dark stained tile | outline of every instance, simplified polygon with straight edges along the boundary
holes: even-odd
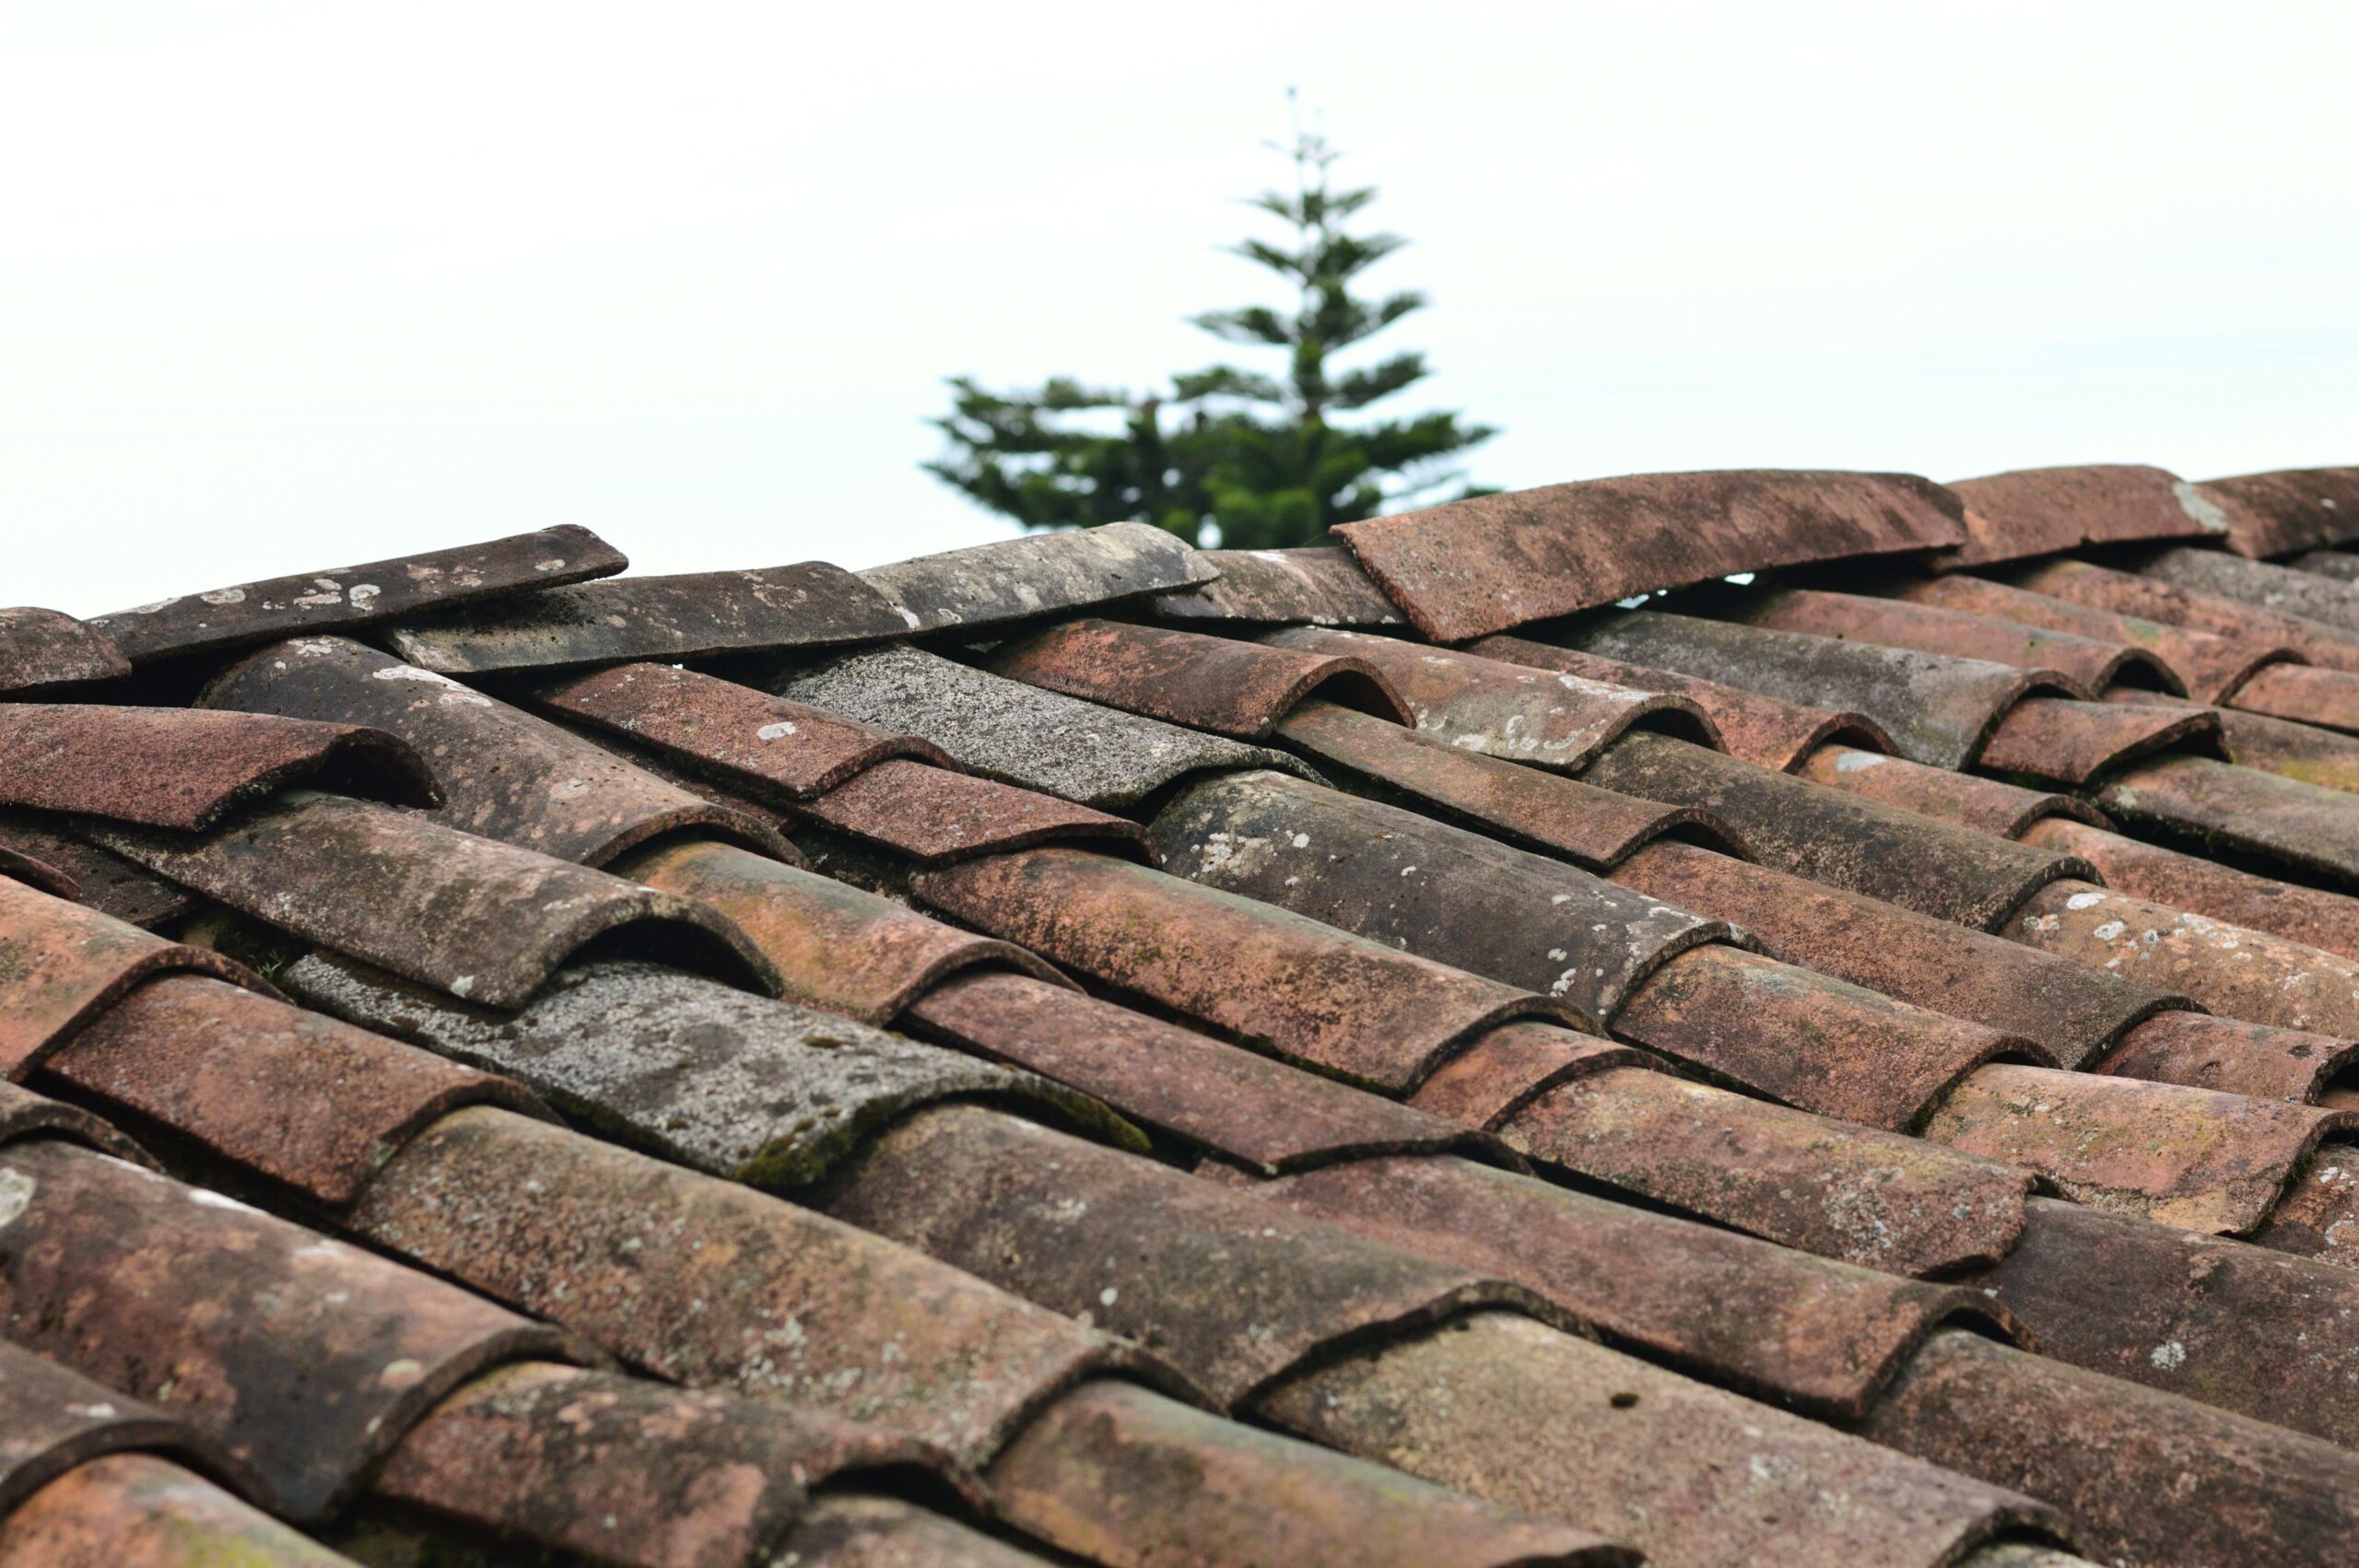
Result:
[[[1192,774],[1265,766],[1301,771],[1301,765],[1286,755],[1053,693],[911,648],[895,647],[847,655],[807,670],[787,672],[770,684],[780,695],[886,730],[920,735],[976,773],[1104,810],[1124,811]]]
[[[166,1458],[127,1452],[96,1458],[51,1482],[0,1522],[0,1563],[9,1568],[208,1568],[226,1562],[245,1568],[351,1568],[350,1562]]]
[[[858,577],[898,608],[911,632],[924,633],[954,628],[979,628],[1081,610],[1146,593],[1161,593],[1212,580],[1219,568],[1171,532],[1144,523],[1119,522],[1100,527],[1032,533],[863,570]]]
[[[1939,486],[1911,475],[1769,471],[1727,471],[1597,480],[1486,497],[1341,526],[1335,530],[1371,576],[1432,641],[1455,641],[1667,588],[1778,565],[1956,545],[1966,538],[1959,502]]]
[[[474,544],[348,568],[335,568],[164,600],[153,604],[94,618],[89,624],[109,635],[134,663],[299,635],[353,628],[526,591],[607,576],[627,567],[625,557],[586,529],[565,525]]]
[[[210,707],[372,725],[399,737],[426,760],[442,787],[443,802],[432,819],[456,829],[564,860],[598,866],[649,838],[693,832],[783,853],[770,825],[748,813],[716,806],[542,719],[440,674],[410,665],[346,638],[303,638],[263,649],[216,679],[201,699]]]
[[[164,928],[190,911],[194,902],[189,894],[71,832],[62,822],[38,814],[0,808],[0,846],[32,864],[49,868],[69,880],[70,889],[41,885],[42,882],[11,870],[0,873],[80,903],[117,919],[147,930]]]
[[[1883,728],[1898,755],[1931,766],[1960,769],[1973,761],[2001,715],[2024,696],[2040,690],[2077,697],[2090,695],[2059,672],[2047,672],[1650,611],[1617,613],[1575,627],[1567,638],[1581,649],[1642,665],[1664,667],[1795,702],[1864,712]]]
[[[1157,594],[1151,604],[1156,616],[1178,622],[1224,621],[1251,624],[1299,624],[1379,629],[1406,626],[1408,620],[1342,546],[1313,546],[1289,549],[1203,551],[1198,558],[1219,571],[1219,579]]]
[[[298,790],[203,838],[149,829],[100,829],[101,842],[150,869],[278,929],[486,1005],[517,1006],[537,989],[574,951],[596,938],[631,927],[642,941],[775,993],[778,973],[741,930],[708,905],[445,826],[389,807]]]
[[[2199,755],[2160,755],[2108,772],[2094,793],[2095,802],[2113,818],[2215,848],[2226,845],[2342,887],[2359,884],[2359,799],[2346,791]]]
[[[2161,551],[2139,562],[2139,574],[2179,588],[2330,626],[2344,633],[2359,634],[2359,588],[2312,572],[2220,551],[2179,547]]]
[[[1479,639],[1468,650],[1492,659],[1560,672],[1606,685],[1691,697],[1711,720],[1723,750],[1742,760],[1778,771],[1792,771],[1820,745],[1836,743],[1887,753],[1893,748],[1879,725],[1862,714],[1802,705],[1681,673],[1651,668],[1516,637],[1501,636]]]
[[[886,596],[839,568],[816,562],[769,569],[641,578],[557,588],[425,616],[392,629],[387,639],[404,659],[425,669],[453,674],[812,648],[895,638],[910,629],[904,615]]]

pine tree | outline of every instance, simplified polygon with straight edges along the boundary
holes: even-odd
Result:
[[[1335,369],[1331,360],[1427,304],[1418,290],[1366,299],[1352,291],[1355,279],[1406,242],[1391,234],[1352,235],[1345,226],[1375,199],[1374,188],[1332,189],[1329,173],[1339,156],[1320,135],[1297,131],[1288,153],[1296,174],[1292,192],[1267,192],[1250,202],[1291,228],[1291,245],[1248,238],[1231,251],[1284,277],[1296,294],[1292,311],[1260,304],[1193,316],[1192,323],[1236,345],[1284,350],[1287,366],[1275,376],[1225,364],[1175,376],[1168,393],[1137,396],[1059,377],[1032,392],[992,392],[968,377],[953,378],[954,412],[934,423],[948,440],[944,457],[924,466],[985,506],[1035,528],[1146,520],[1195,542],[1253,549],[1318,542],[1332,525],[1372,515],[1388,502],[1425,497],[1461,478],[1448,462],[1495,433],[1442,411],[1397,421],[1356,417],[1428,374],[1423,355],[1406,351],[1361,369]]]

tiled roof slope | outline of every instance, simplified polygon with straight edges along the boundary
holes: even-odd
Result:
[[[211,591],[88,622],[32,608],[0,614],[0,1565],[81,1562],[1249,1565],[2341,1563],[2359,1518],[2359,553],[2351,469],[2199,483],[2111,465],[1974,479],[1797,473],[1635,476],[1487,498],[1349,527],[1317,550],[1201,553],[1144,527],[1033,537],[854,574],[819,564],[645,579],[578,528]]]

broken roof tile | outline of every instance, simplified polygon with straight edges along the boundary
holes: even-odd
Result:
[[[1973,576],[1956,575],[1903,583],[1887,590],[1910,602],[1967,612],[1989,619],[2076,635],[2145,649],[2174,674],[2179,690],[2200,701],[2213,702],[2236,689],[2262,666],[2302,657],[2291,648],[2226,637],[2130,614],[2119,613]]]
[[[209,707],[370,724],[401,738],[428,761],[442,787],[443,802],[432,819],[450,827],[572,861],[597,866],[648,838],[691,830],[782,853],[776,831],[752,814],[714,805],[547,721],[445,677],[341,638],[302,638],[264,649],[215,679],[200,700]]]
[[[1933,557],[1935,566],[1944,571],[2063,552],[2081,546],[2224,534],[2230,525],[2224,510],[2197,486],[2160,468],[2125,464],[2096,464],[2013,471],[1946,484],[1965,505],[1966,543]]]
[[[732,919],[776,969],[788,999],[867,1023],[885,1024],[952,973],[978,967],[1014,969],[1062,986],[1068,984],[1054,967],[1026,949],[945,924],[871,892],[721,844],[678,843],[651,846],[617,868],[649,886],[708,906]]]
[[[1419,810],[1597,871],[1611,867],[1639,846],[1668,834],[1713,844],[1750,857],[1742,838],[1704,808],[1662,803],[1617,793],[1552,771],[1521,766],[1449,745],[1375,717],[1313,699],[1288,716],[1279,726],[1276,737],[1308,754],[1359,794]]]
[[[1302,765],[1283,754],[1044,690],[913,648],[893,647],[842,656],[808,670],[787,672],[770,684],[782,695],[878,727],[921,736],[975,772],[1102,810],[1126,810],[1190,775],[1232,768],[1272,766],[1303,772]]]
[[[1958,501],[1941,487],[1914,475],[1823,472],[1728,471],[1602,479],[1462,500],[1421,510],[1344,524],[1335,530],[1367,571],[1429,639],[1455,641],[1667,588],[1773,566],[1955,545],[1966,538]]]
[[[1481,638],[1468,650],[1496,660],[1557,671],[1608,685],[1692,697],[1712,722],[1724,750],[1742,760],[1780,771],[1793,771],[1818,746],[1834,741],[1886,752],[1892,748],[1881,727],[1862,714],[1800,705],[1737,687],[1676,672],[1654,669],[1512,636]]]
[[[1104,526],[1036,532],[863,570],[858,577],[898,607],[910,632],[994,626],[1043,615],[1068,613],[1148,592],[1162,592],[1213,579],[1217,568],[1171,532],[1139,522],[1115,522]]]
[[[0,804],[87,814],[152,826],[197,830],[295,780],[401,804],[431,806],[440,802],[433,774],[405,743],[381,731],[351,724],[183,708],[18,703],[0,705]]]
[[[1379,671],[1403,700],[1419,733],[1458,748],[1534,766],[1574,771],[1635,726],[1718,747],[1720,739],[1702,708],[1690,697],[1606,685],[1578,676],[1367,634],[1307,627],[1267,634],[1262,641],[1325,655],[1357,658]]]
[[[783,1000],[756,997],[658,965],[624,960],[577,965],[561,973],[520,1012],[470,1008],[422,991],[370,968],[313,954],[288,967],[285,983],[308,1002],[356,1023],[419,1041],[439,1054],[525,1082],[565,1112],[625,1141],[705,1173],[769,1187],[798,1187],[816,1180],[881,1128],[945,1098],[987,1098],[1024,1104],[1119,1137],[1130,1130],[1088,1099],[1043,1080]]]
[[[6,1005],[0,1008],[0,1078],[19,1082],[79,1030],[133,989],[162,974],[182,972],[213,976],[235,984],[268,990],[264,983],[235,962],[202,948],[170,942],[83,905],[59,899],[0,877],[0,981],[5,981]]]
[[[111,827],[93,830],[110,848],[267,924],[487,1005],[520,1005],[573,953],[594,938],[628,927],[657,947],[775,993],[780,978],[769,961],[724,915],[702,903],[444,826],[393,808],[298,790],[201,839],[159,830]]]
[[[1656,902],[1573,867],[1408,812],[1274,773],[1234,774],[1196,785],[1164,807],[1151,827],[1163,864],[1196,883],[1286,909],[1367,939],[1564,1001],[1599,1033],[1633,989],[1674,955],[1706,942],[1743,940],[1729,925]]]
[[[1315,692],[1325,699],[1409,723],[1410,712],[1386,677],[1366,660],[1356,656],[1224,638],[1194,632],[1090,618],[1061,625],[996,651],[988,661],[993,673],[1065,695],[1245,741],[1262,740],[1294,706]]]
[[[918,737],[890,732],[719,677],[673,666],[641,662],[547,680],[528,689],[546,707],[659,751],[671,761],[758,798],[801,801],[827,791],[877,763],[898,756],[953,766],[940,748]]]
[[[1130,863],[1071,849],[1043,848],[924,872],[913,881],[921,898],[958,919],[1016,941],[1084,973],[1321,1070],[1396,1091],[1411,1088],[1464,1040],[1518,1016],[1574,1021],[1568,1006],[1399,952],[1278,908]]]
[[[2359,467],[2330,467],[2266,472],[2209,480],[2197,486],[2205,497],[2220,505],[2229,517],[2228,544],[2238,554],[2254,558],[2279,556],[2307,547],[2339,544],[2359,536]]]
[[[0,1224],[0,1287],[11,1338],[108,1386],[155,1401],[222,1444],[263,1480],[274,1510],[299,1520],[319,1520],[352,1493],[413,1421],[460,1383],[488,1366],[522,1355],[569,1356],[569,1340],[456,1288],[220,1197],[99,1155],[43,1141],[0,1151],[0,1165],[28,1199]]]
[[[461,1106],[484,1103],[546,1117],[531,1094],[515,1084],[322,1015],[199,976],[172,974],[143,985],[76,1035],[47,1065],[49,1073],[102,1104],[129,1111],[333,1208],[351,1202],[381,1165],[424,1127]]]
[[[1114,853],[1152,854],[1144,831],[1136,823],[1039,792],[912,760],[891,757],[795,808],[802,814],[928,864],[1055,842],[1083,841]]]
[[[1587,781],[1625,794],[1704,809],[1729,825],[1754,859],[1785,872],[1890,902],[1906,909],[1984,930],[2001,919],[2035,888],[2061,875],[2082,874],[2086,869],[2051,850],[2025,846],[1750,764],[1665,737],[1633,734],[1616,744],[1585,773]]]
[[[2118,683],[2150,685],[2185,695],[2179,680],[2158,657],[2137,646],[2095,638],[2076,631],[2060,631],[1989,618],[1977,612],[1908,600],[1804,589],[1778,590],[1746,603],[1745,618],[1750,625],[2044,671],[2060,671],[2087,691],[2099,692]]]
[[[16,694],[114,678],[130,673],[131,665],[102,630],[60,612],[30,606],[0,609],[0,693]]]
[[[93,618],[89,624],[108,634],[134,663],[308,633],[348,629],[517,592],[606,576],[625,568],[628,560],[586,528],[562,525],[487,542],[352,567],[334,568],[164,600],[155,603]]]
[[[809,648],[896,638],[909,630],[904,615],[886,596],[839,567],[814,562],[775,568],[639,578],[557,588],[424,616],[391,629],[387,638],[401,656],[421,668],[453,674]]]
[[[1157,617],[1180,621],[1213,620],[1270,625],[1303,624],[1364,628],[1386,628],[1408,625],[1407,620],[1361,568],[1348,550],[1338,545],[1283,549],[1207,551],[1198,557],[1219,572],[1218,579],[1156,594],[1151,607]]]
[[[1811,706],[1831,704],[1865,713],[1881,725],[1898,754],[1931,766],[1957,768],[1971,763],[2004,710],[2028,693],[2047,690],[2075,697],[2088,695],[2059,672],[2041,671],[1649,611],[1613,614],[1572,629],[1567,639],[1582,649],[1645,665],[1662,666]]]

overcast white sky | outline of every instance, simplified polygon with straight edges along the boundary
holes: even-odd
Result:
[[[950,372],[1013,384],[1059,371],[1136,385],[1224,353],[1182,318],[1270,294],[1262,273],[1218,251],[1252,221],[1235,200],[1285,175],[1268,151],[1296,83],[1410,247],[1370,278],[1436,300],[1376,345],[1426,349],[1439,373],[1399,403],[1458,407],[1507,431],[1472,460],[1476,477],[1511,488],[1618,472],[1742,465],[1898,467],[1946,477],[2063,461],[2151,461],[2192,475],[2359,459],[2359,12],[2348,0],[2107,4],[1286,4],[899,6],[255,3],[0,0],[0,599],[88,614],[257,576],[379,557],[566,521],[592,525],[655,572],[830,557],[855,568],[1008,532],[919,471]]]

